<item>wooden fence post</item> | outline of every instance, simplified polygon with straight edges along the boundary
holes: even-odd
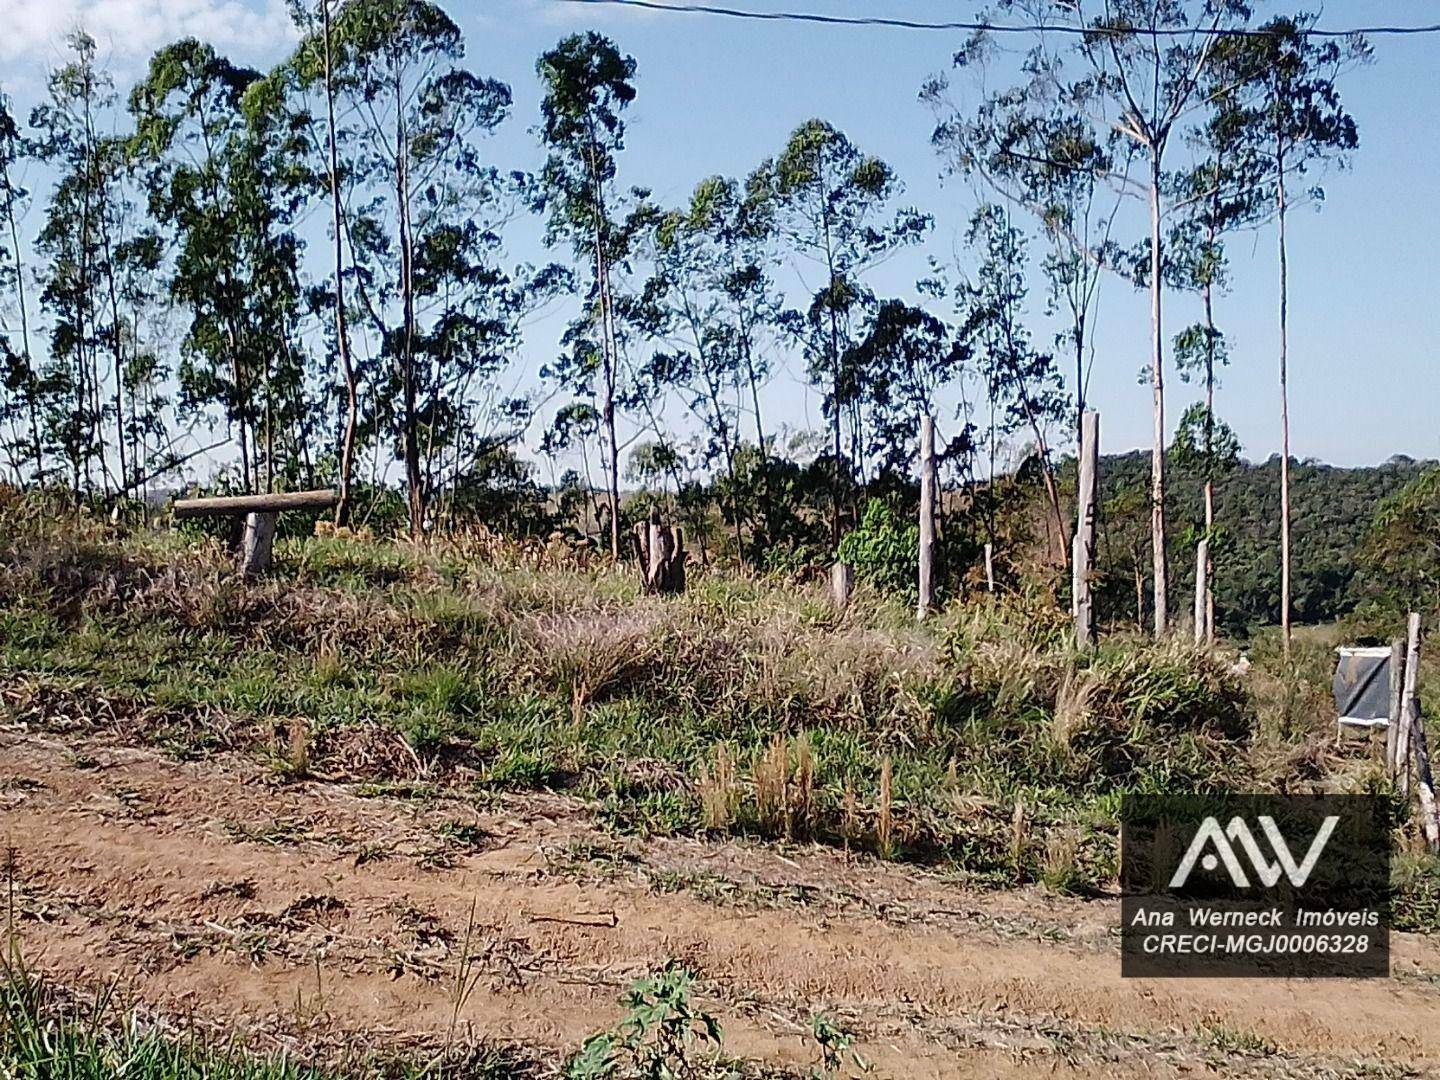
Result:
[[[1401,710],[1405,659],[1405,639],[1397,638],[1392,640],[1389,673],[1389,685],[1390,695],[1388,713],[1389,722],[1387,726],[1385,756],[1387,777],[1393,784],[1397,776],[1397,759],[1398,735],[1402,720]]]
[[[1440,852],[1440,810],[1437,806],[1437,801],[1428,751],[1428,743],[1417,701],[1413,721],[1412,737],[1416,763],[1416,782],[1421,811],[1421,825],[1429,849],[1432,853]]]
[[[1411,731],[1414,715],[1419,712],[1416,698],[1418,686],[1420,614],[1410,612],[1407,629],[1405,667],[1399,715],[1400,721],[1396,744],[1396,781],[1402,796],[1408,796],[1410,783],[1410,763],[1412,754]]]
[[[993,560],[993,543],[987,541],[984,546],[984,556],[987,591],[991,593],[995,593],[995,584]]]
[[[1207,605],[1208,587],[1209,538],[1199,540],[1196,552],[1196,563],[1194,609],[1194,640],[1197,645],[1204,644],[1210,640]]]
[[[934,424],[932,416],[926,415],[921,418],[920,433],[920,482],[917,619],[924,621],[933,604],[933,553],[935,536],[936,470],[934,443]]]
[[[1432,853],[1440,850],[1440,817],[1418,692],[1421,616],[1417,613],[1411,613],[1408,621],[1405,651],[1403,688],[1401,692],[1395,753],[1396,775],[1401,794],[1408,794],[1411,775],[1410,762],[1414,758],[1414,776],[1420,812],[1420,824],[1428,848]]]
[[[1091,592],[1090,571],[1095,551],[1096,509],[1095,505],[1098,485],[1099,453],[1099,414],[1094,411],[1086,411],[1081,417],[1081,443],[1078,464],[1077,495],[1077,527],[1072,549],[1072,610],[1074,617],[1076,646],[1081,649],[1089,648],[1094,642],[1094,610]]]

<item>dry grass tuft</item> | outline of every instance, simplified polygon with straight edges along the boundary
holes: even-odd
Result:
[[[720,741],[716,746],[712,765],[700,765],[697,783],[697,791],[700,799],[702,827],[707,831],[724,833],[729,831],[735,821],[742,793],[738,783],[735,763],[728,744]]]
[[[809,735],[802,734],[792,739],[776,734],[752,764],[752,781],[755,793],[756,823],[765,834],[791,839],[808,837],[814,834],[819,824],[819,807],[816,794],[816,767]]]
[[[887,755],[883,759],[880,770],[876,833],[876,846],[882,858],[891,858],[895,850],[894,821],[893,816],[893,766],[891,757]]]
[[[752,780],[754,785],[757,821],[761,829],[772,835],[790,835],[790,822],[788,813],[790,776],[789,745],[785,735],[776,735],[756,759],[752,767]]]
[[[1051,833],[1046,839],[1040,870],[1040,880],[1049,889],[1062,894],[1075,892],[1082,879],[1079,857],[1080,849],[1080,838],[1072,831],[1067,829]]]

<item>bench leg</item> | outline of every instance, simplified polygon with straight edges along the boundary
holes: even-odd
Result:
[[[278,516],[276,512],[254,512],[247,515],[241,551],[241,569],[246,578],[256,577],[268,571],[272,560],[273,544]]]

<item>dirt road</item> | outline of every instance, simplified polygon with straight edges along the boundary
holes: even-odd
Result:
[[[1440,1074],[1440,941],[1396,934],[1391,980],[1120,980],[1116,937],[1117,903],[965,890],[939,878],[819,849],[786,851],[733,843],[621,842],[596,827],[579,805],[556,796],[508,796],[480,809],[459,800],[371,797],[319,780],[280,786],[262,766],[235,756],[188,763],[90,737],[75,744],[13,728],[0,731],[0,842],[14,848],[18,932],[29,964],[79,988],[119,977],[127,993],[157,1008],[235,1024],[252,1033],[365,1032],[374,1040],[442,1037],[450,1029],[560,1053],[618,1019],[617,995],[629,981],[675,957],[699,973],[703,1004],[722,1021],[730,1054],[802,1073],[816,1064],[809,1019],[822,1010],[859,1036],[857,1046],[881,1077],[1399,1076]],[[457,995],[462,969],[472,972],[473,988]]]

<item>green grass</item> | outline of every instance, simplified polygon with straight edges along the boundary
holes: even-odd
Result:
[[[87,1002],[71,999],[26,970],[12,949],[11,959],[0,966],[0,1075],[9,1080],[360,1080],[366,1078],[393,1080],[499,1080],[540,1074],[537,1066],[511,1052],[479,1048],[400,1057],[368,1056],[364,1059],[321,1065],[307,1063],[285,1053],[271,1054],[248,1049],[233,1037],[225,1038],[197,1027],[176,1028],[121,1007],[110,990]]]

